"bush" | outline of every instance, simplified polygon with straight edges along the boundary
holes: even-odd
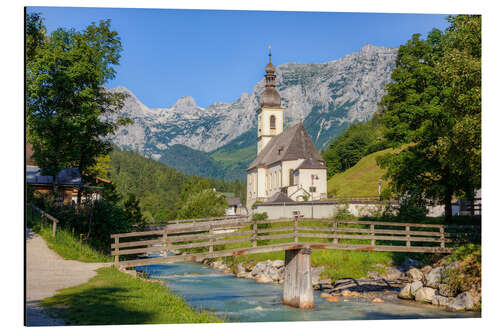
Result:
[[[336,220],[354,220],[357,218],[348,210],[348,206],[349,205],[345,204],[341,206],[340,205],[336,213],[333,218]]]
[[[177,217],[180,219],[186,219],[197,218],[212,217],[223,216],[228,205],[225,199],[213,190],[209,189],[196,193],[190,194],[180,209]]]
[[[252,221],[260,221],[268,219],[268,215],[267,212],[262,212],[264,213],[257,213],[253,214],[252,219]]]
[[[481,245],[475,244],[468,244],[457,249],[448,257],[448,262],[457,261],[459,265],[455,268],[449,268],[444,271],[444,281],[455,293],[459,293],[471,290],[472,289],[480,294],[481,290]]]

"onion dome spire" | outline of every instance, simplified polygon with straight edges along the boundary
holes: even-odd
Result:
[[[262,107],[266,106],[269,107],[280,107],[281,103],[281,99],[276,87],[275,78],[276,80],[275,67],[271,61],[271,46],[269,46],[269,63],[266,65],[265,70],[266,71],[265,80],[266,80],[265,89],[261,96],[260,102]]]

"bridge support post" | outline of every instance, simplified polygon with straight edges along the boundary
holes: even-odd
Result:
[[[311,275],[311,266],[310,255],[312,252],[312,248],[302,248],[304,249],[285,250],[285,269],[283,285],[283,304],[299,308],[314,308],[314,303]]]

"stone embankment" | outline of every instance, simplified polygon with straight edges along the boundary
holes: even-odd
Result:
[[[445,274],[458,265],[455,261],[445,265],[445,259],[433,266],[425,266],[419,269],[420,263],[416,260],[408,258],[399,267],[377,265],[386,272],[369,271],[366,278],[357,279],[345,278],[337,280],[333,283],[330,279],[321,279],[320,277],[325,267],[311,267],[313,289],[322,291],[320,297],[330,302],[339,302],[341,296],[346,303],[351,298],[367,299],[375,303],[387,301],[395,302],[399,299],[409,300],[441,306],[453,311],[473,310],[480,301],[480,293],[472,290],[458,294],[454,292],[450,286],[445,283]],[[284,261],[280,260],[257,262],[250,261],[246,264],[240,263],[235,266],[233,270],[220,260],[207,259],[202,262],[213,268],[228,274],[233,274],[237,277],[253,279],[260,283],[283,283],[284,269]]]
[[[472,310],[479,306],[481,299],[479,288],[472,288],[471,290],[459,293],[452,288],[449,284],[446,284],[446,276],[458,268],[458,262],[451,262],[447,264],[445,260],[442,260],[433,266],[425,266],[420,269],[412,266],[406,273],[408,281],[402,288],[398,296],[402,299],[413,300],[424,303],[430,303],[434,305],[446,307],[448,309],[454,311]]]

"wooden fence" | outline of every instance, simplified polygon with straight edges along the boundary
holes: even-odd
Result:
[[[173,220],[158,222],[150,222],[146,225],[147,230],[154,230],[173,224],[189,223],[198,222],[213,222],[217,221],[238,220],[249,220],[249,216],[243,215],[235,215],[231,216],[225,216],[205,218],[189,219],[185,219]]]
[[[111,235],[114,242],[111,247],[116,266],[129,267],[152,264],[162,264],[244,254],[303,248],[360,250],[373,251],[450,253],[453,246],[475,237],[480,237],[480,226],[423,224],[367,221],[350,221],[322,219],[309,219],[303,221],[296,218],[259,221],[242,221],[234,220],[210,222],[199,222],[168,225],[162,229]],[[167,251],[182,251],[181,255],[167,256]],[[137,255],[156,254],[155,258],[137,258]],[[126,260],[119,261],[124,255]]]
[[[59,220],[51,215],[32,204],[31,203],[27,203],[27,204],[31,209],[31,221],[34,221],[34,211],[36,211],[40,213],[41,217],[41,229],[44,229],[46,219],[48,219],[52,221],[52,236],[55,237],[56,235],[57,224],[59,223]]]

